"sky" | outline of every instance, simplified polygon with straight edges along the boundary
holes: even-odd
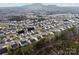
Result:
[[[32,4],[30,3],[0,3],[0,7],[11,7],[20,6]],[[41,4],[48,5],[52,5],[65,6],[79,6],[79,3],[43,3]]]
[[[21,6],[26,5],[28,4],[22,3],[0,3],[0,7],[10,7]]]

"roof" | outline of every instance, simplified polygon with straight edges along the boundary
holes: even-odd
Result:
[[[12,48],[16,48],[17,47],[17,43],[15,43],[11,45]]]
[[[0,54],[6,53],[8,51],[6,47],[4,48],[0,48]]]

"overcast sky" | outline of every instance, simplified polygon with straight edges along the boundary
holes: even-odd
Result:
[[[19,6],[28,5],[28,3],[0,3],[0,7],[10,7]],[[79,6],[79,3],[42,3],[45,5],[52,5],[65,6]],[[31,4],[31,3],[30,2],[30,4]]]

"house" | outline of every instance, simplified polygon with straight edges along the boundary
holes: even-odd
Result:
[[[37,37],[30,37],[36,41],[38,41]]]
[[[20,46],[24,46],[28,45],[28,42],[25,40],[20,40],[19,42]]]
[[[30,45],[31,43],[31,41],[27,39],[26,40]]]
[[[29,32],[30,31],[31,31],[35,29],[34,27],[29,27],[27,28]]]
[[[11,45],[12,50],[13,49],[18,47],[18,44],[15,42],[14,41]]]
[[[7,47],[3,47],[1,48],[0,49],[0,54],[3,54],[8,52],[8,51]]]
[[[24,30],[21,30],[16,33],[20,34],[24,33]]]

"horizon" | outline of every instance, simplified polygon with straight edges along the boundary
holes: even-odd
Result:
[[[27,5],[36,4],[34,3],[0,3],[0,7],[17,7]],[[79,6],[79,3],[41,3],[39,4],[48,5],[54,5],[64,7],[77,6]]]

